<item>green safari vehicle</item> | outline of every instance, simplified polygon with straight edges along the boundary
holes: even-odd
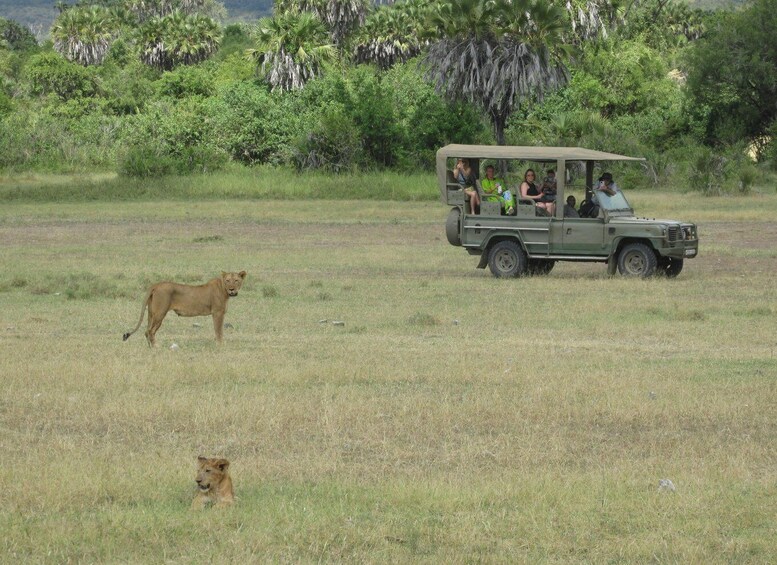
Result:
[[[598,190],[593,171],[602,173],[601,164],[622,161],[641,162],[645,159],[580,148],[467,145],[453,144],[440,148],[436,155],[436,170],[442,202],[452,207],[446,221],[446,235],[450,244],[463,247],[469,254],[479,256],[478,269],[488,266],[495,277],[515,277],[550,273],[557,261],[606,262],[610,275],[618,271],[624,276],[649,277],[658,274],[675,277],[682,271],[685,259],[694,258],[698,252],[698,232],[695,224],[671,220],[637,218],[621,189],[611,195]],[[533,200],[521,198],[519,188],[525,168],[535,168],[538,179],[546,168],[556,171],[556,205],[552,215]],[[487,164],[501,171],[515,170],[505,184],[516,197],[515,205],[508,208],[500,202],[485,200],[481,184]],[[471,210],[470,199],[452,172],[458,159],[468,159],[472,172],[465,189],[477,191],[481,197],[480,210]],[[576,192],[582,197],[581,210],[589,217],[575,217],[564,205],[568,195]],[[584,184],[567,183],[577,175]]]

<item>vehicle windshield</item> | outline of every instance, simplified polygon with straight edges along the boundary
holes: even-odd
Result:
[[[600,206],[604,209],[609,211],[622,210],[631,210],[631,207],[622,191],[617,192],[611,196],[601,191],[596,191],[596,198]]]

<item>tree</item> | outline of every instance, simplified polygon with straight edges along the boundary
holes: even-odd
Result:
[[[310,12],[314,14],[326,25],[329,30],[331,42],[340,47],[345,40],[355,29],[363,24],[370,4],[369,0],[276,0],[276,12]]]
[[[777,26],[777,0],[754,0],[739,11],[720,14],[709,25],[705,35],[691,45],[687,58],[688,72],[687,84],[691,110],[706,112],[706,142],[710,144],[733,143],[744,138],[756,142],[767,133],[771,123],[777,119],[777,43],[774,39],[774,30]]]
[[[384,70],[418,55],[428,43],[424,38],[429,35],[424,28],[424,23],[427,19],[433,4],[425,0],[408,0],[401,3],[379,7],[368,16],[364,24],[356,33],[353,48],[354,59],[358,63],[374,63]]]
[[[78,6],[63,10],[52,25],[51,34],[54,44],[54,49],[70,61],[75,62],[84,66],[101,64],[118,32],[118,23],[110,10],[100,6]]]
[[[438,90],[451,100],[466,100],[483,108],[491,119],[497,144],[505,144],[504,131],[507,120],[516,107],[535,99],[541,99],[545,92],[557,88],[567,80],[567,73],[562,61],[568,53],[561,41],[564,24],[563,14],[559,8],[531,0],[454,0],[438,5],[430,27],[439,30],[439,38],[433,42],[425,58],[430,70],[429,75],[434,81]]]
[[[35,37],[29,29],[13,20],[7,19],[0,17],[0,46],[13,51],[28,51],[38,46]]]
[[[213,19],[199,15],[187,15],[177,11],[163,17],[153,17],[140,27],[137,40],[141,50],[141,59],[147,64],[161,70],[169,70],[181,64],[188,65],[195,64],[207,59],[217,50],[221,40],[221,31],[218,25]]]
[[[291,11],[279,13],[272,17],[260,19],[254,31],[255,41],[255,48],[247,50],[247,54],[259,67],[273,90],[289,91],[301,89],[310,80],[320,74],[324,63],[335,58],[335,49],[329,42],[329,35],[325,26],[313,13]]]

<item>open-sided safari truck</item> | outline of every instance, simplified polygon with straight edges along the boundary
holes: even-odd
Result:
[[[637,218],[621,189],[612,195],[596,190],[594,170],[603,173],[602,164],[617,161],[640,162],[644,159],[580,148],[466,145],[447,145],[436,153],[436,170],[442,202],[452,207],[446,222],[446,237],[452,245],[464,247],[470,254],[480,256],[478,268],[488,266],[496,277],[508,277],[549,273],[557,261],[607,262],[610,275],[617,271],[626,276],[647,277],[660,273],[673,277],[680,273],[685,259],[696,257],[698,250],[697,225],[678,221]],[[541,179],[547,169],[555,170],[557,188],[554,214],[550,215],[529,199],[521,199],[519,188],[526,168],[533,168]],[[497,171],[507,172],[506,185],[518,199],[509,216],[501,204],[484,200],[480,180],[484,178],[486,165],[494,165]],[[475,178],[473,188],[481,194],[480,210],[470,210],[470,200],[452,172],[458,158],[468,159]],[[565,217],[565,203],[568,195],[574,193],[592,217]],[[577,176],[582,184],[567,182]]]

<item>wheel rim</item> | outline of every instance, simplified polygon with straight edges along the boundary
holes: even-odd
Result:
[[[640,275],[645,272],[647,265],[646,259],[642,253],[635,251],[627,254],[624,260],[624,265],[625,269],[629,274],[636,275]]]
[[[517,262],[516,258],[514,254],[508,250],[502,250],[496,255],[495,259],[495,263],[497,267],[501,272],[506,273],[513,271],[516,268]]]

